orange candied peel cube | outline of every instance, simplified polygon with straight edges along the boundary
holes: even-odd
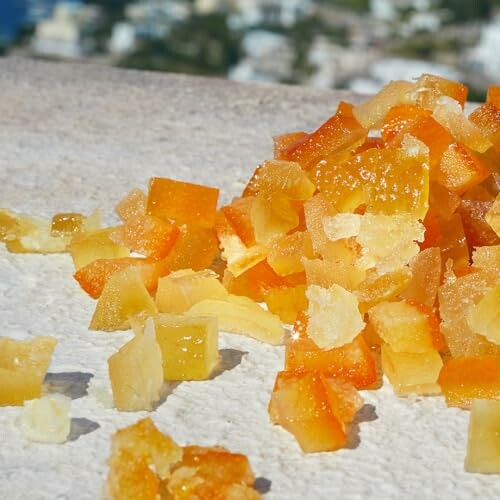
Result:
[[[126,247],[135,252],[155,260],[160,260],[166,257],[173,247],[180,234],[180,230],[176,225],[153,216],[147,215],[137,215],[127,220],[123,225],[116,228],[110,235],[110,239],[116,243]]]
[[[485,214],[484,218],[487,223],[496,234],[500,238],[500,194],[497,194],[496,199]]]
[[[289,148],[303,141],[310,135],[303,131],[294,132],[280,135],[273,137],[274,153],[274,159],[280,160],[284,160],[284,152]]]
[[[255,197],[253,196],[247,196],[240,198],[236,198],[228,205],[221,208],[221,210],[228,222],[233,228],[237,235],[246,246],[251,246],[256,243],[254,229],[251,220],[251,211]]]
[[[477,108],[469,115],[469,119],[479,128],[484,135],[494,142],[493,135],[500,131],[500,108],[491,103],[487,102]]]
[[[493,199],[485,200],[463,199],[457,211],[461,215],[464,231],[467,241],[469,247],[490,246],[500,244],[500,238],[494,230],[488,220],[492,221],[488,213],[493,205]],[[500,207],[500,203],[497,205]]]
[[[295,286],[290,286],[276,287],[269,290],[265,295],[264,299],[269,311],[279,316],[282,322],[292,324],[296,321],[297,315],[308,306],[306,295],[306,285],[300,284]]]
[[[417,123],[420,119],[428,117],[431,115],[430,111],[422,108],[413,104],[400,104],[392,107],[385,116],[383,124],[381,128],[381,137],[385,144],[391,144],[391,143],[395,137],[402,137],[404,133],[411,133],[412,126]]]
[[[452,358],[445,362],[438,378],[438,382],[446,399],[448,406],[456,406],[464,408],[469,408],[474,399],[487,399],[500,400],[500,355],[480,355],[482,356],[462,357]]]
[[[487,90],[487,97],[486,102],[491,103],[495,106],[499,108],[500,108],[500,85],[490,85]]]
[[[0,406],[11,405],[22,405],[24,401],[39,398],[42,392],[42,384],[51,360],[52,354],[56,345],[56,338],[39,336],[30,340],[20,341],[5,337],[0,337]]]
[[[146,213],[147,197],[143,191],[137,188],[135,188],[129,192],[127,196],[120,201],[114,209],[122,221],[124,222],[139,215],[145,215]]]
[[[73,234],[79,231],[83,228],[84,224],[85,218],[82,214],[76,213],[58,213],[52,217],[51,224],[51,236],[60,236],[64,235]]]
[[[111,331],[128,329],[130,327],[129,318],[132,316],[140,315],[145,321],[146,317],[157,315],[157,310],[156,305],[147,290],[141,277],[139,268],[135,266],[130,266],[120,271],[116,272],[109,278],[104,287],[97,303],[89,328],[91,330]]]
[[[313,258],[313,253],[311,237],[307,231],[297,231],[289,235],[285,235],[275,240],[271,243],[267,257],[267,261],[271,268],[280,276],[285,276],[305,271],[303,266],[302,257]]]
[[[468,89],[466,85],[434,75],[428,74],[424,74],[417,80],[415,89],[416,99],[416,104],[426,109],[434,109],[441,97],[447,96],[453,99],[459,103],[462,109],[467,99]]]
[[[147,203],[147,213],[164,220],[171,220],[178,224],[187,224],[209,228],[213,227],[215,223],[216,209],[219,193],[218,189],[201,185],[184,182],[166,178],[154,177],[150,180]]]

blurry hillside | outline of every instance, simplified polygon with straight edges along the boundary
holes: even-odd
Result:
[[[55,59],[90,61],[130,68],[222,76],[241,81],[272,81],[336,88],[349,88],[362,92],[372,92],[391,79],[410,79],[425,71],[464,81],[474,89],[471,98],[481,98],[488,84],[500,81],[500,0],[321,0],[1,0],[0,5],[0,53]]]

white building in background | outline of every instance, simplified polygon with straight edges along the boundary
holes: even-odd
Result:
[[[135,26],[129,22],[118,22],[113,25],[111,35],[108,44],[108,49],[112,55],[122,56],[133,52],[137,46],[138,39]]]
[[[32,49],[35,54],[52,57],[65,58],[79,58],[88,54],[95,48],[92,36],[93,31],[100,20],[100,9],[92,5],[84,5],[72,2],[59,2],[55,7],[51,17],[37,23],[32,41]]]
[[[477,72],[485,76],[492,81],[496,81],[500,80],[500,12],[490,22],[482,28],[480,38],[478,45],[469,51],[465,58],[466,64],[472,71]]]
[[[399,14],[401,10],[411,8],[418,12],[423,12],[429,10],[433,3],[433,0],[370,0],[370,10],[373,16],[378,19],[388,21],[390,22],[395,21],[399,18]]]
[[[238,81],[258,81],[273,82],[285,80],[291,76],[294,59],[294,51],[287,37],[283,35],[263,30],[255,30],[247,33],[244,37],[242,43],[242,48],[245,55],[230,71],[228,77],[233,80]]]

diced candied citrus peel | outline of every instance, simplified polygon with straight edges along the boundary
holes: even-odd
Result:
[[[485,220],[493,230],[496,234],[496,235],[500,237],[500,195],[497,195],[494,202],[484,216]]]
[[[117,205],[115,209],[121,220],[125,222],[132,218],[137,216],[146,214],[147,197],[144,192],[137,188],[132,189]]]
[[[163,383],[162,352],[152,329],[146,327],[143,335],[137,335],[123,346],[114,354],[108,360],[109,375],[112,387],[114,404],[118,410],[127,411],[152,410],[153,406],[160,398],[160,390]]]
[[[468,326],[474,333],[482,335],[489,341],[500,346],[500,284],[496,284],[491,290],[487,291],[478,303],[469,308],[466,316]]]
[[[480,356],[452,358],[445,362],[439,376],[438,381],[440,385],[448,406],[456,406],[466,408],[470,407],[472,400],[477,399],[487,399],[500,400],[500,355],[482,355]]]
[[[228,295],[225,299],[205,299],[192,306],[186,313],[190,316],[204,316],[217,317],[220,330],[249,336],[261,341],[275,345],[282,342],[284,331],[279,317],[267,311],[247,297],[241,296]]]
[[[285,151],[295,145],[298,145],[298,143],[304,141],[308,136],[307,132],[299,131],[276,136],[273,137],[274,151],[274,159],[279,160],[284,160]]]
[[[298,286],[288,287],[286,286],[273,288],[266,293],[264,299],[269,311],[279,316],[284,323],[293,324],[297,317],[298,313],[302,310],[307,308],[306,285],[296,285]]]
[[[285,370],[317,371],[323,373],[327,376],[335,376],[348,381],[358,388],[366,388],[375,383],[377,375],[375,362],[368,346],[361,335],[357,336],[352,342],[341,347],[327,350],[321,349],[307,336],[296,334],[286,343],[285,360]],[[297,333],[297,322],[304,324],[304,318],[299,316],[293,330]],[[307,328],[302,326],[303,330]]]
[[[113,274],[128,267],[138,267],[140,275],[148,292],[153,292],[156,290],[159,278],[169,273],[169,271],[164,261],[152,261],[149,259],[126,257],[113,259],[97,259],[76,271],[74,277],[78,282],[84,291],[93,298],[99,298],[105,285]]]
[[[493,204],[493,199],[484,201],[480,200],[462,199],[461,203],[457,211],[461,217],[465,234],[469,248],[483,246],[488,246],[500,244],[500,239],[486,219],[488,212]]]
[[[302,450],[307,453],[325,451],[332,451],[344,447],[347,442],[347,437],[344,424],[335,413],[335,408],[331,405],[339,401],[339,386],[337,386],[337,394],[329,394],[327,380],[320,374],[312,372],[280,372],[277,377],[269,408],[273,422],[280,425],[293,434]],[[349,415],[356,410],[361,402],[356,402],[353,409],[346,409],[345,405],[339,413],[343,415]]]
[[[180,234],[179,228],[175,225],[153,216],[140,214],[130,218],[123,225],[116,228],[110,235],[110,239],[116,243],[142,255],[157,260],[165,258],[171,250]]]
[[[115,331],[129,328],[129,316],[143,315],[144,319],[149,316],[154,316],[158,312],[155,304],[148,292],[144,284],[138,267],[132,266],[124,269],[115,273],[109,278],[102,291],[89,327],[92,330]]]
[[[431,112],[413,104],[402,104],[391,107],[387,114],[385,116],[383,124],[381,128],[381,137],[385,144],[391,144],[391,143],[395,137],[402,137],[402,134],[409,133],[413,125],[423,118],[429,117]]]
[[[465,470],[469,472],[500,474],[500,401],[480,399],[476,399],[472,402],[468,433],[467,452],[465,462]]]
[[[182,225],[180,234],[175,243],[171,251],[165,259],[165,263],[168,268],[173,271],[188,268],[197,271],[205,269],[211,266],[219,251],[218,241],[215,232],[212,228],[207,228],[191,225]]]
[[[310,134],[302,140],[292,145],[282,152],[282,158],[290,161],[297,162],[306,170],[310,169],[319,161],[328,155],[334,154],[353,147],[361,140],[366,137],[368,131],[358,121],[353,115],[353,110],[351,105],[341,102],[335,114],[325,122],[315,131]]]
[[[207,380],[219,361],[218,344],[218,329],[217,318],[211,317],[188,317],[170,314],[159,314],[154,320],[156,338],[162,352],[163,379],[168,380]]]
[[[232,227],[245,246],[251,246],[256,243],[254,229],[251,220],[251,211],[255,196],[247,196],[245,197],[233,199],[232,203],[221,208],[221,210],[228,222]]]
[[[271,268],[280,276],[285,276],[305,271],[302,261],[302,257],[313,258],[313,252],[311,238],[308,232],[297,231],[289,235],[283,236],[271,243],[267,257],[267,261]]]
[[[436,106],[443,95],[451,98],[458,102],[463,109],[468,93],[467,87],[463,84],[434,75],[424,74],[417,80],[415,87],[416,102],[418,106],[428,109],[433,110]]]
[[[393,106],[409,103],[413,100],[412,93],[415,89],[415,84],[404,81],[390,81],[379,93],[362,103],[353,108],[353,115],[359,122],[363,126],[367,128],[379,127],[387,113]]]
[[[72,239],[68,248],[71,254],[76,271],[97,259],[110,259],[128,257],[130,253],[129,249],[112,241],[110,237],[115,228],[105,228],[76,234]]]
[[[487,269],[479,270],[443,283],[439,289],[438,294],[440,307],[439,311],[441,319],[441,329],[451,354],[455,357],[462,356],[472,356],[486,354],[500,354],[500,347],[490,342],[470,329],[467,322],[467,314],[470,308],[479,302],[484,296],[497,282],[498,271],[492,273],[489,265]]]
[[[400,352],[393,350],[389,344],[383,344],[381,348],[381,359],[383,371],[389,380],[396,394],[401,395],[407,395],[411,393],[422,394],[437,394],[441,392],[440,387],[437,382],[438,377],[443,364],[442,360],[437,350],[433,349],[426,350],[422,352]]]
[[[485,136],[491,140],[493,135],[500,131],[500,108],[499,108],[491,103],[485,103],[474,110],[469,116],[469,120],[477,126]]]
[[[391,349],[397,352],[416,353],[422,353],[434,349],[434,322],[432,322],[427,314],[415,305],[405,301],[397,302],[383,302],[376,305],[369,310],[369,320],[375,331],[384,341],[390,345]]]
[[[58,213],[52,217],[51,224],[51,236],[58,236],[71,235],[81,230],[83,226],[84,220],[84,215],[77,213]]]
[[[0,406],[11,405],[22,405],[24,401],[40,397],[42,390],[42,384],[51,360],[51,357],[56,345],[56,338],[40,336],[26,341],[20,341],[5,337],[0,337]]]
[[[365,324],[358,308],[358,298],[352,293],[335,284],[327,289],[314,285],[310,285],[305,292],[309,303],[307,315],[309,319],[308,334],[318,347],[325,349],[330,349],[350,343],[362,330]]]
[[[488,271],[500,272],[500,245],[481,247],[474,249],[473,253],[472,258],[473,267],[484,271]]]
[[[205,299],[222,299],[227,296],[228,292],[217,278],[217,276],[212,270],[195,271],[187,269],[174,272],[167,276],[159,280],[155,299],[159,312],[166,313],[179,314],[188,310],[192,305]]]
[[[460,214],[456,213],[447,220],[439,220],[441,237],[438,243],[441,250],[442,261],[445,262],[450,258],[453,262],[453,266],[455,269],[459,269],[467,267],[469,263],[469,250]]]
[[[147,203],[147,213],[168,221],[171,220],[178,224],[186,224],[208,228],[213,227],[215,223],[216,207],[219,194],[219,190],[215,188],[184,182],[166,178],[154,177],[150,181]]]

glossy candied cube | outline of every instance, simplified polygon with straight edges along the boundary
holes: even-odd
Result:
[[[421,353],[431,350],[437,347],[442,347],[439,341],[434,339],[440,339],[438,322],[433,316],[431,311],[427,311],[415,304],[404,301],[397,302],[383,302],[376,305],[369,310],[369,322],[373,326],[376,333],[396,352]]]
[[[415,89],[415,84],[404,81],[391,81],[386,85],[375,95],[366,101],[358,105],[353,108],[353,114],[362,126],[368,129],[374,127],[376,128],[381,126],[384,118],[389,110],[394,106],[409,103],[414,99],[412,95]]]
[[[456,406],[465,408],[469,408],[474,399],[487,399],[500,400],[500,355],[479,355],[481,356],[463,357],[452,358],[445,362],[438,378],[438,382],[446,399],[448,406]]]
[[[481,131],[483,134],[491,140],[490,136],[499,132],[500,130],[500,108],[490,103],[485,103],[474,110],[469,116],[469,120],[473,122]]]
[[[413,125],[423,118],[429,117],[431,112],[413,104],[402,104],[391,107],[385,116],[383,124],[381,128],[381,135],[382,139],[386,144],[390,144],[396,137],[400,137],[401,140],[404,133],[408,133],[411,129]]]
[[[305,132],[299,131],[280,135],[273,137],[274,153],[274,159],[281,160],[285,159],[284,156],[284,152],[289,148],[307,139],[309,135]]]
[[[176,225],[153,216],[147,215],[138,215],[128,219],[123,225],[116,228],[110,235],[110,239],[116,243],[144,256],[157,260],[165,258],[172,249],[180,234],[180,230]]]
[[[438,243],[441,250],[442,261],[446,263],[450,258],[453,262],[453,267],[456,269],[466,268],[469,264],[469,249],[466,238],[462,221],[460,214],[456,213],[447,220],[439,220],[441,237]]]
[[[490,265],[486,269],[476,271],[443,283],[438,291],[439,303],[439,311],[441,319],[441,329],[451,354],[455,357],[472,356],[487,354],[500,354],[500,347],[490,342],[482,336],[475,333],[468,325],[467,318],[469,309],[477,304],[498,281],[498,271],[493,272]]]
[[[439,100],[433,112],[433,118],[450,131],[456,141],[462,143],[467,147],[476,152],[480,153],[484,153],[492,146],[492,142],[488,138],[484,136],[480,129],[471,121],[465,116],[461,107],[457,101],[446,97]]]
[[[265,245],[269,245],[272,240],[285,234],[298,227],[300,220],[299,216],[291,199],[281,193],[277,193],[270,198],[265,195],[257,195],[252,206],[251,215],[251,221],[254,229],[255,239],[258,244]]]
[[[432,308],[435,303],[438,289],[441,283],[442,267],[441,253],[439,247],[431,247],[422,251],[411,259],[409,263],[409,268],[411,271],[411,279],[408,285],[400,295],[404,299],[414,301],[425,305]]]
[[[278,160],[268,160],[263,163],[250,180],[245,190],[245,196],[260,194],[266,196],[272,196],[277,193],[281,193],[290,199],[299,200],[305,200],[310,198],[314,193],[315,187],[309,179],[306,173],[298,163],[292,161]]]
[[[232,227],[237,235],[246,246],[251,246],[256,243],[254,230],[251,219],[251,211],[255,198],[253,195],[240,198],[236,198],[228,205],[221,208],[221,210],[228,222]]]
[[[81,287],[87,294],[93,298],[99,298],[105,285],[113,274],[128,267],[138,267],[140,275],[147,290],[152,293],[156,290],[159,278],[167,274],[169,270],[166,266],[164,261],[154,261],[147,259],[127,257],[112,259],[99,259],[95,260],[78,270],[73,276],[77,280]]]
[[[314,251],[317,255],[323,255],[330,241],[325,234],[323,220],[326,217],[335,215],[336,211],[326,198],[322,193],[318,193],[304,203],[304,212],[307,231],[308,231],[311,237],[312,246]]]
[[[106,283],[98,300],[95,311],[88,329],[93,330],[113,331],[118,330],[128,329],[130,325],[129,320],[130,316],[140,315],[144,318],[157,314],[157,309],[155,304],[148,292],[145,286],[138,268],[134,266],[126,268],[113,274]]]
[[[234,277],[238,277],[246,271],[265,259],[268,251],[263,245],[257,244],[247,247],[242,241],[222,211],[218,211],[217,219],[215,228],[218,240],[222,251],[221,256],[227,263],[227,268]]]
[[[277,377],[276,383],[271,397],[270,412],[275,424],[279,424],[294,435],[302,450],[307,453],[325,451],[333,451],[345,446],[347,442],[347,436],[344,429],[344,423],[336,416],[328,395],[324,377],[313,372],[295,373],[280,372]]]
[[[279,316],[284,323],[293,324],[296,319],[298,314],[301,310],[306,309],[308,304],[306,296],[306,285],[299,285],[292,287],[279,287],[273,288],[266,293],[264,299],[269,311]]]
[[[180,234],[175,243],[172,249],[165,259],[165,263],[168,268],[173,271],[187,268],[197,271],[205,269],[211,266],[219,252],[219,248],[215,230],[211,228],[207,228],[191,225],[182,225]]]
[[[461,198],[458,194],[451,191],[436,182],[432,181],[430,182],[429,205],[429,211],[433,211],[436,215],[445,220],[449,220],[461,203]]]
[[[257,500],[261,498],[258,492],[252,488],[255,478],[247,458],[243,454],[232,453],[221,447],[213,447],[185,446],[183,450],[183,457],[181,462],[174,467],[171,477],[165,486],[168,493],[167,498],[226,499]]]
[[[53,216],[51,222],[51,236],[60,236],[71,235],[80,231],[84,226],[85,217],[81,214],[77,213],[58,213]]]
[[[40,336],[26,341],[20,341],[5,337],[0,337],[0,406],[11,405],[22,405],[24,401],[33,399],[41,396],[43,381],[51,360],[56,343],[56,338]]]
[[[500,283],[488,290],[479,302],[470,308],[467,313],[467,323],[469,327],[474,333],[482,335],[489,341],[500,346]]]
[[[462,143],[452,143],[443,153],[438,169],[433,177],[434,180],[451,191],[462,194],[472,187],[479,184],[490,175],[490,171],[487,166],[483,163],[479,157]]]
[[[487,97],[486,102],[491,103],[497,107],[500,108],[500,85],[490,85],[487,90]]]
[[[214,227],[215,222],[216,208],[219,194],[219,190],[215,188],[175,180],[166,178],[154,177],[150,180],[147,203],[147,213],[168,221],[171,220],[178,224],[186,224],[208,228]]]
[[[137,188],[133,188],[117,205],[115,211],[123,222],[140,215],[146,215],[147,196],[143,191]]]
[[[133,338],[108,359],[108,367],[113,396],[114,404],[117,409],[123,411],[152,410],[153,406],[160,398],[160,391],[163,383],[162,352],[160,347],[151,328],[146,328],[144,333]]]
[[[76,271],[80,269],[95,260],[100,259],[110,259],[128,257],[130,253],[129,249],[122,245],[115,243],[110,237],[116,228],[105,228],[76,234],[72,239],[68,248],[71,254]]]
[[[317,346],[323,349],[330,349],[350,343],[363,329],[365,325],[358,306],[359,302],[356,295],[338,285],[334,284],[328,289],[313,285],[309,285],[306,291],[306,296],[308,300],[308,335]]]
[[[270,344],[276,345],[281,343],[284,335],[284,330],[279,317],[269,312],[247,297],[239,296],[229,295],[223,299],[206,299],[199,302],[192,306],[186,314],[190,316],[203,316],[216,317],[218,320],[219,329],[223,331],[245,335]]]
[[[430,349],[423,352],[400,352],[396,351],[388,344],[383,344],[381,348],[381,359],[383,372],[387,377],[393,387],[395,393],[399,395],[407,395],[411,393],[422,394],[437,394],[441,392],[440,387],[437,382],[443,363],[438,351],[434,349]]]
[[[484,218],[488,225],[492,228],[496,235],[500,237],[500,195],[497,195],[495,200],[488,210],[485,214]]]
[[[366,312],[377,303],[393,299],[406,290],[412,280],[412,272],[408,267],[404,266],[399,269],[380,275],[373,271],[367,273],[367,277],[361,282],[354,292],[357,296],[359,300],[359,307],[361,312]]]
[[[159,312],[166,313],[180,314],[187,310],[194,304],[202,300],[212,298],[217,299],[226,297],[228,293],[213,271],[209,270],[195,271],[188,269],[176,271],[167,276],[163,277],[159,281],[155,299]]]
[[[293,335],[291,340],[286,343],[285,370],[317,371],[329,376],[341,378],[350,382],[357,388],[366,388],[375,383],[377,378],[375,361],[369,347],[361,335],[357,336],[352,342],[341,347],[327,350],[321,349],[309,338]]]
[[[500,400],[498,401],[483,399],[475,399],[472,403],[469,424],[467,448],[467,452],[465,462],[465,470],[469,472],[500,474]]]
[[[302,261],[302,257],[313,258],[313,252],[311,238],[307,231],[298,231],[289,235],[285,235],[273,241],[270,246],[267,261],[271,268],[280,276],[285,276],[296,273],[303,272],[304,268]]]
[[[451,98],[458,102],[463,109],[467,99],[468,91],[467,86],[461,83],[438,76],[429,74],[422,74],[416,83],[415,93],[417,105],[427,109],[434,109],[438,103],[441,97],[446,96]]]
[[[159,314],[154,320],[156,338],[162,352],[163,376],[165,380],[207,380],[219,361],[218,344],[218,329],[217,318],[211,317],[188,317],[180,315],[166,314]]]
[[[490,246],[500,244],[500,238],[491,227],[487,220],[487,215],[493,204],[493,199],[487,200],[462,199],[461,203],[457,211],[461,216],[462,221],[466,238],[469,247]]]
[[[161,433],[150,418],[145,418],[129,426],[119,430],[112,436],[111,445],[111,454],[108,460],[109,470],[106,486],[106,496],[113,500],[136,500],[156,499],[159,493],[159,485],[160,479],[169,479],[171,467],[182,459],[182,449],[169,437]]]
[[[485,271],[492,271],[497,273],[500,272],[500,245],[494,245],[496,246],[479,247],[473,250],[472,259],[473,267]]]
[[[316,130],[310,134],[303,141],[293,144],[282,152],[282,157],[287,160],[297,162],[306,170],[310,169],[327,156],[353,147],[361,140],[366,137],[368,130],[361,125],[353,115],[352,106],[341,101],[336,113],[325,122]]]

